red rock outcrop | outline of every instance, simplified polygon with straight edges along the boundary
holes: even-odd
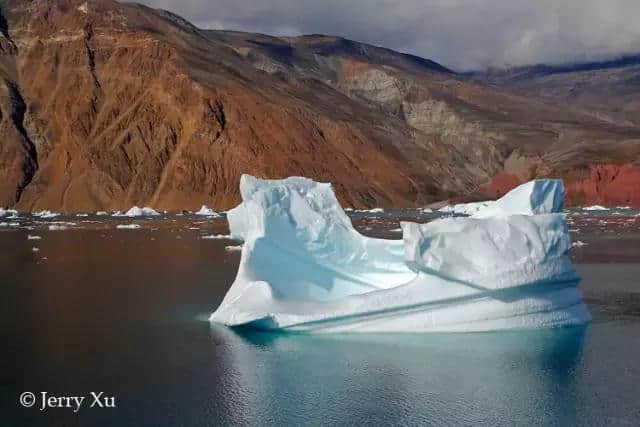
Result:
[[[612,165],[595,165],[591,167],[588,176],[583,179],[569,181],[566,185],[568,199],[574,204],[583,205],[626,206],[640,207],[640,166],[634,165]]]

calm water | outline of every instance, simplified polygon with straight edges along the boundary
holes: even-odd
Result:
[[[584,280],[582,287],[595,321],[586,328],[520,333],[377,336],[303,336],[232,330],[208,324],[206,317],[218,305],[234,277],[240,253],[224,251],[231,241],[201,239],[203,235],[227,233],[225,221],[178,216],[146,221],[132,221],[108,218],[0,219],[20,226],[0,225],[0,281],[5,297],[1,299],[0,425],[15,426],[60,425],[85,426],[332,425],[578,425],[640,425],[640,222],[629,213],[618,215],[579,214],[570,216],[573,238],[587,244],[572,251]],[[359,230],[373,235],[400,237],[394,218],[354,215]],[[41,391],[53,396],[88,396],[81,409],[51,408],[39,411]],[[115,397],[116,408],[89,408],[92,391]],[[21,408],[18,396],[27,390],[37,395],[35,407]],[[142,227],[136,230],[116,229],[116,224],[138,222]],[[65,230],[48,230],[49,225],[69,227]],[[72,222],[76,224],[51,224],[44,221]],[[27,235],[42,237],[28,241]]]

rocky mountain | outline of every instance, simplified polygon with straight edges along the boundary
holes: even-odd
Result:
[[[0,204],[26,210],[90,211],[124,209],[136,204],[169,210],[193,209],[203,204],[227,210],[239,201],[238,184],[242,172],[273,179],[298,174],[333,183],[343,204],[353,206],[409,207],[450,198],[473,198],[499,195],[519,182],[538,176],[565,178],[575,203],[639,204],[640,127],[633,118],[612,114],[609,105],[593,107],[563,96],[549,97],[481,76],[460,75],[432,61],[336,37],[317,35],[288,38],[235,32],[202,30],[166,11],[109,0],[3,0],[0,25]]]

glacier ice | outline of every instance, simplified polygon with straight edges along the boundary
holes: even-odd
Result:
[[[39,212],[33,213],[33,217],[34,216],[42,218],[52,218],[60,215],[59,213],[48,211],[50,210],[44,210]]]
[[[261,180],[244,174],[239,185],[243,202],[227,214],[232,237],[244,240],[237,276],[222,303],[209,320],[232,326],[246,325],[258,328],[315,333],[352,332],[460,332],[540,328],[576,325],[588,322],[590,317],[577,286],[580,280],[568,256],[571,244],[562,211],[565,192],[561,181],[539,180],[524,184],[497,201],[473,209],[471,218],[457,217],[444,218],[425,224],[402,222],[403,240],[371,239],[358,233],[336,199],[331,185],[297,177],[280,180]]]
[[[216,212],[205,205],[202,205],[201,209],[195,213],[196,215],[205,216],[219,217],[220,215]]]
[[[9,209],[5,209],[0,207],[0,217],[2,217],[9,216],[14,217],[18,216],[18,212],[17,210]]]
[[[564,208],[564,187],[561,180],[545,179],[540,179],[528,182],[512,190],[496,201],[486,201],[458,204],[441,208],[439,212],[470,216],[477,218],[485,218],[497,216],[520,215],[531,215],[556,212],[561,212]]]
[[[126,213],[122,214],[115,213],[114,216],[138,217],[149,216],[156,216],[161,215],[156,211],[149,207],[140,208],[136,206],[131,207]]]
[[[609,209],[609,208],[599,205],[592,205],[594,206],[583,207],[582,210],[587,211],[608,211]]]
[[[480,202],[463,203],[449,206],[445,206],[439,209],[438,208],[438,212],[446,213],[450,213],[460,215],[465,215],[470,216],[474,214],[480,210],[489,206],[495,202],[491,201],[483,201]]]

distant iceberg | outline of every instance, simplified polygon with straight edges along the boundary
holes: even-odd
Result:
[[[10,209],[6,209],[0,208],[0,217],[5,217],[5,216],[9,217],[14,217],[18,216],[18,211],[16,210]]]
[[[60,215],[59,213],[48,211],[50,210],[46,210],[34,213],[33,212],[33,216],[34,216],[42,218],[52,218]]]
[[[218,217],[221,215],[220,214],[209,208],[205,205],[203,205],[199,211],[194,214],[202,216],[209,216]]]
[[[113,214],[112,216],[117,217],[137,217],[152,216],[156,216],[161,215],[156,211],[149,207],[140,208],[137,206],[133,206],[124,214],[119,211]]]
[[[363,332],[459,332],[533,329],[584,324],[591,319],[577,286],[580,280],[568,256],[571,244],[563,215],[564,189],[561,181],[539,180],[524,184],[497,201],[472,209],[473,218],[460,217],[439,219],[426,224],[402,222],[403,240],[388,240],[365,237],[356,231],[336,198],[331,185],[297,177],[280,180],[261,180],[244,174],[239,185],[243,202],[227,214],[232,237],[244,239],[238,274],[221,305],[210,317],[211,321],[233,326],[245,325],[257,328],[316,333]]]
[[[608,208],[603,206],[597,205],[592,205],[594,206],[584,207],[583,206],[582,210],[589,211],[606,211],[610,209]]]
[[[445,206],[437,210],[442,213],[448,213],[460,215],[465,215],[470,216],[475,214],[480,210],[488,207],[494,203],[493,201],[484,201],[480,202],[475,202],[458,204],[449,206]]]

